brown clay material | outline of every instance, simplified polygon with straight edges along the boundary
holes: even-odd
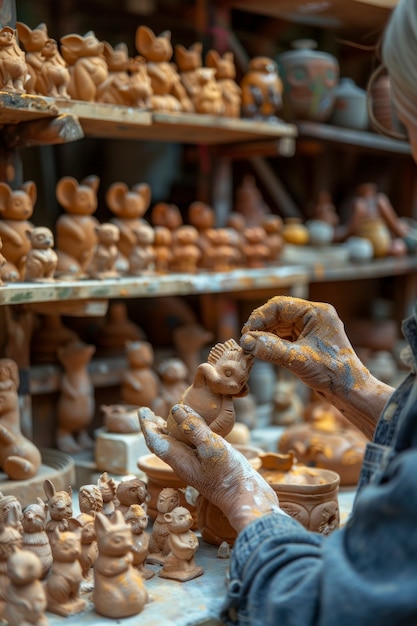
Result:
[[[42,63],[39,80],[37,80],[37,86],[41,95],[64,99],[71,99],[68,92],[71,76],[68,66],[58,49],[58,45],[56,39],[48,38],[45,42],[41,50]]]
[[[154,521],[150,538],[148,561],[150,563],[163,564],[170,551],[168,542],[169,532],[165,515],[171,512],[175,507],[179,506],[179,494],[178,490],[171,487],[166,487],[159,492],[156,505],[157,511],[157,515]]]
[[[19,21],[15,23],[20,45],[23,45],[25,52],[25,59],[27,67],[27,80],[24,86],[27,93],[34,94],[45,94],[46,88],[44,81],[44,77],[42,74],[42,66],[44,62],[42,55],[42,50],[48,39],[48,33],[46,23],[40,23],[36,28],[32,29],[24,23]]]
[[[129,405],[142,406],[147,406],[152,407],[158,400],[160,389],[160,381],[156,372],[153,368],[154,362],[154,351],[152,345],[146,341],[130,341],[126,343],[126,352],[128,363],[128,367],[122,376],[121,401]]]
[[[155,575],[155,572],[145,566],[149,550],[149,545],[150,537],[146,530],[148,523],[148,517],[143,507],[138,504],[131,504],[124,515],[126,523],[131,527],[133,538],[132,552],[133,554],[133,565],[139,572],[143,579],[147,580],[151,578]]]
[[[203,574],[203,568],[196,564],[194,557],[199,545],[197,536],[191,529],[193,521],[191,513],[187,508],[177,506],[171,512],[165,513],[164,517],[169,533],[168,539],[169,553],[166,558],[162,568],[158,574],[160,577],[172,579],[182,582],[186,582]]]
[[[36,555],[40,559],[41,565],[41,570],[39,578],[44,579],[47,575],[52,565],[53,559],[49,539],[46,530],[47,508],[42,499],[38,497],[37,502],[28,505],[23,509],[22,526],[23,530],[22,535],[22,547]]]
[[[24,280],[28,281],[41,282],[53,282],[58,259],[58,257],[54,249],[54,237],[52,232],[49,228],[43,227],[35,227],[27,231],[27,236],[30,242],[31,247],[27,254]]]
[[[7,602],[5,612],[5,618],[9,626],[20,626],[27,624],[33,626],[48,626],[48,620],[45,614],[47,606],[47,600],[44,588],[40,580],[42,567],[40,559],[34,554],[26,550],[16,550],[9,558],[7,562],[7,572],[9,584],[7,591]]]
[[[28,69],[26,63],[25,54],[18,44],[16,37],[16,31],[9,26],[4,26],[0,31],[0,90],[21,94],[26,92],[24,87],[28,73]]]
[[[87,269],[87,273],[90,278],[100,279],[116,278],[120,275],[116,267],[118,252],[117,244],[119,240],[120,235],[118,227],[114,224],[110,223],[103,223],[95,227],[96,241],[92,257]]]
[[[239,118],[241,113],[242,90],[235,80],[236,76],[236,70],[233,53],[231,51],[227,51],[220,55],[217,50],[212,49],[207,52],[205,60],[207,67],[213,67],[216,71],[215,78],[220,88],[222,96],[224,108],[223,115],[227,117]]]
[[[248,70],[241,80],[240,85],[242,92],[242,116],[248,118],[254,119],[276,121],[282,109],[282,95],[283,87],[281,79],[278,73],[277,63],[269,57],[258,56],[250,60]]]
[[[50,542],[52,545],[52,537],[55,530],[56,529],[61,532],[69,530],[73,514],[72,497],[72,489],[70,485],[67,490],[56,489],[54,484],[50,479],[46,479],[43,486],[46,497],[46,503],[48,510],[48,520],[46,524],[46,530]]]
[[[8,183],[0,182],[0,235],[3,243],[2,252],[7,262],[1,269],[1,277],[8,283],[24,277],[25,271],[26,258],[31,246],[27,231],[35,227],[30,220],[32,216],[37,196],[37,189],[35,183],[27,180],[19,189],[12,190]]]
[[[68,34],[60,38],[61,48],[61,52],[65,60],[71,68],[71,79],[68,91],[72,99],[90,102],[96,101],[99,86],[108,78],[108,69],[107,64],[103,56],[104,44],[98,40],[93,31],[89,31],[85,35],[73,34]]]

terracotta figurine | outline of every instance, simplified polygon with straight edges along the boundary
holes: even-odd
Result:
[[[57,529],[62,532],[69,530],[73,514],[72,497],[72,489],[70,485],[67,490],[56,490],[55,486],[50,479],[45,479],[43,486],[46,497],[46,503],[48,510],[48,520],[46,524],[46,530],[50,542],[52,543],[51,538],[56,528]]]
[[[221,116],[224,112],[224,104],[221,89],[215,78],[216,70],[213,68],[204,67],[197,70],[197,89],[192,100],[195,111],[197,113],[216,116]]]
[[[116,489],[116,497],[119,502],[117,509],[125,515],[131,505],[141,505],[146,509],[146,503],[148,499],[148,495],[146,483],[137,477],[135,477],[120,481]]]
[[[42,282],[49,282],[53,281],[58,260],[58,256],[53,248],[54,244],[54,237],[52,231],[46,227],[35,227],[27,232],[27,236],[30,242],[31,247],[27,254],[24,279],[27,281]]]
[[[94,564],[98,556],[98,548],[96,538],[95,525],[94,521],[96,516],[86,513],[82,513],[76,517],[76,519],[80,526],[81,534],[81,553],[79,559],[82,577],[80,585],[81,592],[91,591],[94,586],[94,575],[93,570]]]
[[[24,52],[19,46],[16,39],[16,31],[9,26],[4,26],[0,31],[0,90],[21,94],[26,91],[24,86],[28,75],[28,70]]]
[[[133,544],[131,549],[133,554],[133,565],[139,572],[143,579],[147,580],[153,577],[155,573],[153,570],[145,567],[145,565],[149,550],[149,543],[150,539],[149,535],[146,531],[148,524],[148,517],[143,507],[137,504],[131,504],[124,516],[126,523],[131,527],[133,539]]]
[[[119,228],[114,224],[110,223],[102,223],[96,227],[95,231],[96,235],[96,243],[93,251],[93,255],[87,268],[87,273],[89,277],[101,280],[112,278],[118,278],[120,275],[116,267],[118,252],[117,244],[120,236]]]
[[[23,511],[22,524],[23,528],[22,537],[22,548],[33,553],[40,559],[41,565],[41,569],[39,577],[43,580],[47,575],[52,565],[53,560],[51,548],[47,532],[46,533],[47,510],[46,504],[38,497],[36,503],[28,504]]]
[[[128,72],[129,60],[128,48],[125,42],[117,43],[114,47],[108,42],[103,40],[103,53],[108,69],[108,77],[97,87],[96,101],[116,105],[124,105],[128,106],[133,104],[130,95],[129,85],[130,81],[130,77]]]
[[[92,597],[96,612],[108,618],[119,619],[137,614],[142,611],[148,599],[148,593],[145,587],[141,576],[137,569],[132,566],[133,556],[131,549],[132,545],[132,532],[130,526],[125,522],[123,514],[117,510],[111,520],[101,513],[97,513],[95,520],[95,526],[99,553],[94,565],[94,586]]]
[[[40,23],[36,28],[32,29],[24,23],[17,21],[16,28],[19,40],[19,44],[24,46],[25,54],[25,59],[27,67],[28,76],[24,85],[26,93],[35,94],[42,94],[46,95],[44,80],[42,73],[42,67],[44,60],[42,56],[42,50],[48,38],[48,31],[45,23]]]
[[[216,344],[210,351],[206,362],[199,365],[195,373],[193,382],[188,389],[182,396],[181,403],[190,406],[199,413],[203,413],[211,429],[224,437],[231,432],[235,422],[235,411],[232,398],[246,396],[249,390],[247,383],[253,359],[250,355],[246,355],[234,339],[230,339],[225,342]],[[183,440],[183,436],[170,412],[167,422],[167,430],[179,440]]]
[[[190,225],[182,225],[173,231],[172,248],[172,258],[170,266],[170,271],[184,273],[182,272],[196,273],[201,256],[201,252],[198,245],[199,235],[197,229]]]
[[[230,51],[225,51],[222,56],[217,50],[211,49],[206,53],[205,62],[207,66],[215,69],[215,77],[221,91],[224,108],[223,116],[228,117],[239,118],[241,114],[242,89],[235,80],[236,76],[236,69],[234,61],[234,54]]]
[[[22,536],[19,530],[13,525],[0,519],[0,619],[4,618],[7,599],[7,588],[9,583],[9,579],[7,565],[8,559],[17,549],[22,547]],[[16,514],[12,511],[10,520],[12,523],[16,521],[14,518]]]
[[[183,225],[183,220],[181,212],[177,205],[164,202],[158,202],[152,207],[151,214],[151,222],[153,226],[162,226],[167,228],[171,231],[172,235],[176,229]]]
[[[141,55],[137,55],[129,58],[130,90],[130,94],[134,105],[140,109],[148,110],[152,110],[152,101],[153,91],[150,77],[147,70],[147,66],[145,58]]]
[[[128,367],[123,374],[121,390],[121,398],[123,402],[129,405],[144,406],[152,407],[157,403],[160,390],[160,381],[156,372],[153,368],[155,356],[151,342],[142,341],[128,341],[126,344],[126,354],[128,362]]]
[[[5,523],[14,527],[21,533],[23,532],[23,527],[22,523],[23,517],[22,507],[20,502],[16,496],[10,494],[5,496],[1,491],[0,493],[0,519]]]
[[[170,229],[165,226],[159,225],[161,226],[154,226],[154,242],[153,246],[155,255],[155,271],[158,273],[167,273],[169,269],[172,259],[172,252],[171,248],[172,244],[172,233]]]
[[[5,618],[9,626],[48,626],[49,622],[45,614],[47,606],[47,600],[45,590],[40,580],[42,571],[42,565],[40,559],[33,553],[27,550],[19,549],[10,555],[7,562],[7,575],[9,582],[7,589],[7,601],[5,611]]]
[[[71,79],[68,91],[72,99],[92,102],[96,101],[99,86],[108,78],[108,67],[103,55],[104,44],[98,40],[93,31],[89,31],[83,36],[76,34],[68,34],[60,38],[61,48],[61,52],[65,60],[71,68]]]
[[[198,72],[202,65],[202,50],[203,46],[201,42],[195,42],[188,48],[181,44],[177,44],[175,47],[175,60],[178,68],[181,82],[191,100],[193,98],[199,88]]]
[[[199,544],[197,536],[191,529],[193,523],[193,519],[190,512],[187,508],[177,506],[171,512],[165,513],[164,518],[166,522],[169,533],[168,538],[168,545],[170,551],[165,560],[162,568],[158,574],[160,577],[172,579],[183,582],[193,579],[203,574],[203,568],[197,565],[194,559],[194,555],[198,548]]]
[[[171,512],[175,507],[179,506],[179,494],[177,490],[169,487],[164,489],[159,493],[156,506],[157,510],[157,515],[152,527],[149,546],[148,563],[163,564],[170,550],[168,543],[169,531],[167,525],[167,521],[164,514]]]
[[[97,356],[123,356],[125,352],[125,347],[126,341],[132,341],[141,340],[145,338],[143,330],[129,318],[126,303],[121,301],[110,301],[107,314],[95,337],[95,344],[97,347]]]
[[[97,485],[101,493],[103,504],[102,511],[107,517],[111,517],[115,511],[115,500],[117,485],[114,479],[108,476],[108,472],[105,472],[100,475],[98,480]]]
[[[156,255],[154,246],[155,236],[154,230],[149,224],[145,223],[134,228],[134,235],[137,239],[128,259],[129,265],[128,275],[137,276],[154,271]]]
[[[80,512],[85,514],[94,516],[98,512],[103,510],[103,498],[102,493],[100,489],[97,485],[93,484],[82,485],[79,489],[78,498]]]
[[[137,411],[137,407],[131,408],[123,404],[115,404],[113,405],[101,405],[100,409],[103,416],[103,424],[107,431],[111,433],[117,433],[121,434],[125,433],[137,433],[141,432],[139,422]]]
[[[70,98],[68,91],[71,75],[67,64],[59,52],[57,41],[48,37],[41,51],[42,60],[41,73],[42,78],[41,87],[45,91],[40,91],[41,94],[51,97],[66,99]]]
[[[242,116],[256,120],[275,121],[279,119],[278,115],[282,109],[282,99],[283,85],[279,75],[277,65],[275,61],[268,57],[258,56],[250,60],[248,70],[241,80],[240,85],[242,92]]]
[[[165,419],[168,417],[169,411],[174,404],[178,403],[189,384],[188,380],[189,374],[186,365],[181,359],[174,357],[168,357],[161,362],[157,368],[157,372],[161,380],[160,396],[164,403],[163,412],[159,411],[159,415]]]
[[[41,465],[41,454],[38,448],[21,433],[20,422],[20,413],[18,391],[20,381],[18,369],[16,362],[6,358],[0,360],[0,466],[11,480],[22,480],[30,478],[36,475]]]

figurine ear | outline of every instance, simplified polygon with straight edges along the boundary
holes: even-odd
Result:
[[[83,49],[84,45],[84,39],[81,35],[77,34],[70,34],[63,36],[60,40],[61,44],[73,52],[79,53]]]
[[[206,66],[216,68],[220,59],[220,56],[217,50],[212,49],[207,52],[205,60]]]
[[[102,535],[106,533],[110,530],[111,526],[111,524],[106,515],[101,512],[97,512],[95,515],[94,522],[95,530],[98,536]]]
[[[140,54],[144,54],[146,57],[146,53],[150,50],[155,39],[155,34],[151,29],[144,25],[140,25],[136,31],[135,38],[135,42],[136,48]]]
[[[12,191],[8,184],[3,182],[0,182],[0,212],[6,210],[8,206],[10,199],[12,195]]]
[[[152,193],[150,185],[146,183],[139,183],[141,184],[134,185],[131,189],[140,195],[144,203],[145,208],[143,212],[144,214],[147,209],[148,209],[151,199],[151,195]]]
[[[128,192],[128,186],[123,182],[116,182],[111,185],[108,189],[106,193],[106,203],[113,213],[119,214],[123,208],[125,198]]]
[[[38,505],[45,511],[46,507],[47,509],[45,502],[38,496],[36,500]]]
[[[56,187],[56,197],[58,201],[64,208],[68,208],[71,204],[73,200],[74,196],[79,184],[77,180],[72,177],[68,176],[62,178],[57,182]]]
[[[18,35],[20,41],[26,46],[27,42],[30,42],[31,38],[32,30],[29,26],[22,22],[16,22],[16,28]]]
[[[48,499],[50,499],[54,496],[56,492],[55,487],[51,480],[46,478],[43,485],[44,491]]]
[[[97,193],[99,186],[100,182],[100,178],[95,175],[91,175],[81,180],[80,184],[83,185],[90,187],[94,191]]]

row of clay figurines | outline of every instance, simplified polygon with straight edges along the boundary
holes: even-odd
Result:
[[[174,204],[159,202],[149,211],[151,200],[151,187],[146,183],[140,183],[129,188],[124,182],[115,182],[105,191],[106,204],[113,217],[108,222],[100,223],[94,215],[98,205],[99,176],[92,175],[79,182],[71,176],[61,177],[56,186],[56,197],[64,212],[57,218],[55,238],[49,227],[35,226],[31,221],[37,196],[36,184],[29,180],[18,189],[13,189],[6,183],[0,183],[0,234],[3,258],[0,276],[4,282],[26,281],[49,281],[59,277],[70,278],[88,277],[102,279],[124,275],[141,275],[146,272],[194,272],[201,268],[215,271],[231,269],[238,266],[256,267],[278,259],[282,248],[282,220],[278,215],[272,214],[263,201],[252,177],[245,177],[236,199],[237,205],[247,206],[247,219],[244,212],[233,212],[229,220],[230,225],[224,228],[216,227],[216,217],[214,209],[204,202],[196,201],[191,204],[188,211],[189,224],[184,223],[180,209]],[[248,215],[251,203],[257,223]],[[151,224],[143,218],[149,212]]]
[[[238,85],[233,53],[229,51],[221,55],[214,48],[206,52],[203,66],[203,47],[200,41],[187,48],[181,44],[175,45],[175,65],[173,61],[174,51],[169,30],[157,35],[148,27],[141,24],[136,30],[135,37],[136,56],[130,57],[127,45],[123,42],[113,47],[110,43],[98,39],[92,30],[83,35],[69,34],[60,38],[60,45],[48,35],[47,26],[43,23],[33,29],[19,21],[15,30],[7,26],[0,30],[0,90],[119,105],[171,112],[193,112],[218,116],[238,117],[243,116],[259,119],[275,120],[282,107],[282,84],[275,61],[268,57],[256,57],[250,61],[248,70]]]
[[[157,502],[157,515],[150,533],[146,531],[148,525],[147,504],[148,496],[146,484],[138,478],[125,479],[118,483],[103,472],[96,484],[87,484],[80,487],[78,495],[80,515],[73,516],[72,489],[58,491],[49,479],[44,480],[45,501],[40,498],[22,508],[16,496],[0,494],[0,619],[5,619],[9,626],[21,626],[26,623],[41,626],[48,624],[44,612],[48,611],[65,617],[88,609],[91,601],[96,612],[108,618],[118,619],[141,613],[150,597],[144,582],[154,576],[186,582],[203,574],[203,568],[196,563],[194,556],[199,546],[199,540],[193,530],[193,518],[188,508],[180,506],[179,491],[167,487],[160,492]],[[156,570],[149,568],[147,564],[162,566]]]

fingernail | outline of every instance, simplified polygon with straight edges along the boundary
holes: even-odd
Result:
[[[242,336],[240,340],[240,344],[242,348],[245,352],[253,352],[255,348],[256,344],[256,340],[252,334],[251,333],[247,333]]]

